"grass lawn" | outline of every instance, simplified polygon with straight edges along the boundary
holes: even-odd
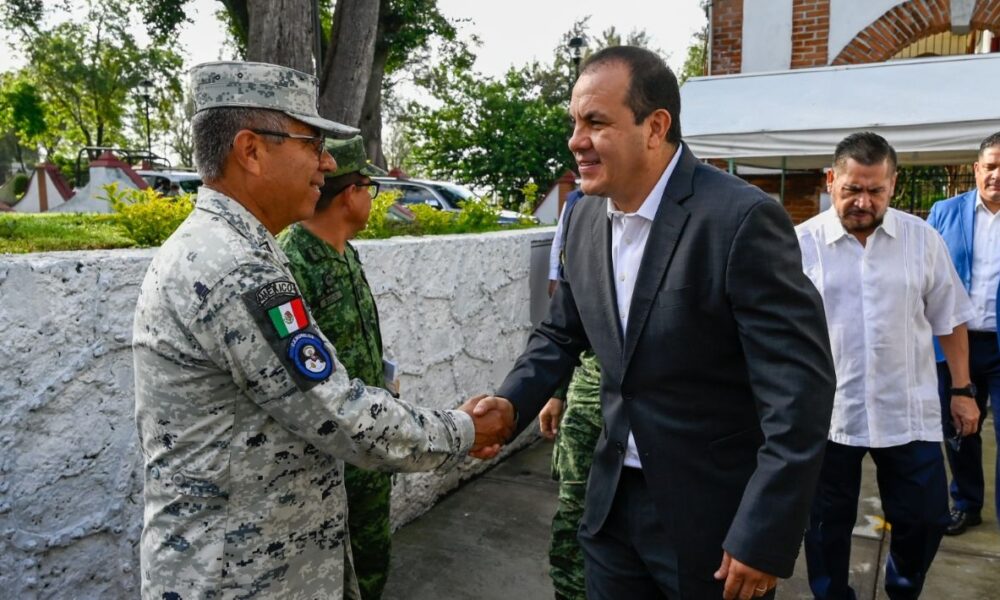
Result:
[[[33,214],[0,213],[0,253],[23,253],[64,250],[85,250],[132,247],[137,246],[118,221],[118,216],[113,214],[59,213]]]

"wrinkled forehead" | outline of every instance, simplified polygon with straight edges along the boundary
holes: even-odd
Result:
[[[630,75],[626,72],[615,72],[610,69],[601,69],[592,73],[582,74],[573,89],[572,93],[570,111],[575,114],[602,110],[606,111],[628,106],[626,101],[629,88]]]

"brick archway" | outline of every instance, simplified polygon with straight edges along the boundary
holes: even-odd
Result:
[[[830,64],[836,65],[869,63],[886,61],[900,50],[924,37],[949,30],[951,26],[950,19],[950,0],[909,0],[892,8],[856,35]]]
[[[950,30],[951,26],[950,0],[908,0],[892,8],[863,30],[831,61],[831,65],[859,64],[885,61],[914,42],[928,36]],[[988,30],[1000,35],[1000,0],[978,0],[973,12],[970,27],[975,30]]]
[[[988,30],[996,35],[1000,35],[1000,0],[978,0],[971,19],[970,27],[975,30]]]

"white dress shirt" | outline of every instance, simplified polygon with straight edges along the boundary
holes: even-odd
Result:
[[[618,311],[622,333],[627,331],[628,317],[637,274],[641,263],[653,220],[659,207],[669,179],[679,161],[683,145],[679,144],[676,152],[657,182],[636,212],[632,213],[625,213],[617,209],[611,197],[607,201],[607,213],[611,223],[611,251]],[[642,468],[633,434],[630,430],[624,464],[636,468]]]
[[[796,227],[803,256],[803,269],[823,297],[837,379],[837,385],[829,439],[840,444],[863,447],[890,447],[917,441],[939,441],[943,440],[932,335],[947,335],[973,315],[972,307],[941,236],[921,219],[889,208],[882,223],[867,239],[865,247],[844,229],[834,209],[830,209]]]
[[[555,281],[560,279],[561,254],[563,239],[563,216],[565,215],[567,203],[565,203],[559,215],[550,250],[549,267],[548,280]]]
[[[1000,211],[993,213],[985,206],[978,194],[975,208],[970,297],[975,314],[968,324],[970,330],[996,332],[996,296],[1000,278]]]

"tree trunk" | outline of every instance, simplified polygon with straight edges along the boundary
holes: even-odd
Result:
[[[236,43],[237,47],[242,47],[245,52],[249,28],[249,15],[248,0],[220,0],[230,17],[232,29],[232,34],[236,39]]]
[[[338,0],[334,13],[330,45],[323,63],[319,109],[322,116],[350,126],[359,126],[373,62],[380,3],[369,0]]]
[[[382,94],[386,64],[388,57],[389,49],[384,40],[385,27],[383,21],[379,19],[372,65],[363,104],[359,126],[362,135],[365,141],[367,155],[370,161],[383,169],[387,169],[387,162],[382,149]]]
[[[247,60],[271,63],[289,67],[311,74],[315,73],[313,58],[314,28],[312,0],[248,0],[247,5],[249,17],[249,33],[247,41]]]

